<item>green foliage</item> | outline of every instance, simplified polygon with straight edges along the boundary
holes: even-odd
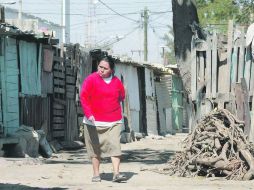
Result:
[[[172,26],[169,26],[169,31],[168,33],[164,35],[163,39],[165,40],[167,48],[168,48],[168,51],[165,52],[165,55],[167,59],[169,62],[169,64],[176,64],[175,54],[174,43],[173,30]]]
[[[254,0],[239,0],[240,7],[240,11],[236,18],[236,20],[240,23],[246,24],[250,24],[254,22]]]
[[[197,6],[198,15],[201,26],[205,27],[210,25],[215,26],[220,29],[226,28],[228,23],[228,20],[234,20],[235,23],[242,24],[249,24],[253,22],[253,18],[251,16],[254,12],[254,0],[201,0],[196,0]]]

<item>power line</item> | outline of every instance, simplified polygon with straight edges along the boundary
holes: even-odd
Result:
[[[134,32],[139,28],[141,27],[139,26],[136,27],[132,30],[124,35],[121,39],[119,39],[115,42],[110,43],[103,46],[100,48],[104,48],[114,44],[124,39],[128,36]]]
[[[106,4],[100,0],[98,0],[99,2],[109,9],[113,12],[122,17],[135,22],[138,23],[139,23],[139,21],[132,19],[121,14],[117,12]]]
[[[156,15],[154,14],[159,14],[172,13],[172,10],[168,10],[166,11],[161,11],[157,12],[153,11],[149,11],[151,14]]]

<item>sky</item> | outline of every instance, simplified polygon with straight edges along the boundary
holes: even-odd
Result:
[[[71,26],[71,31],[70,38],[72,43],[79,43],[82,45],[88,41],[89,14],[93,17],[89,20],[92,21],[90,32],[90,35],[93,43],[98,47],[106,48],[110,44],[112,48],[112,54],[119,56],[127,56],[131,58],[135,61],[143,61],[144,56],[143,51],[144,47],[143,43],[144,35],[142,24],[141,13],[144,12],[145,7],[147,7],[149,16],[148,23],[148,61],[154,63],[162,63],[162,49],[165,45],[165,41],[161,38],[168,32],[168,25],[172,25],[172,17],[171,0],[129,0],[125,1],[121,0],[71,0],[71,8],[70,12]],[[61,24],[61,0],[22,0],[22,11],[34,15],[58,24]],[[7,6],[18,9],[18,3],[11,5],[5,5]],[[7,0],[0,2],[8,2]]]

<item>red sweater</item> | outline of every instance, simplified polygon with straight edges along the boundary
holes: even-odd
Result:
[[[80,99],[84,114],[88,118],[93,115],[96,121],[108,122],[112,122],[117,121],[122,119],[122,114],[120,102],[124,100],[125,96],[125,91],[123,86],[121,82],[118,78],[114,76],[109,84],[106,83],[100,75],[96,72],[94,72],[85,79],[82,85],[80,96]]]

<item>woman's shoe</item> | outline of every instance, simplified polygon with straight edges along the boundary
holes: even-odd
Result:
[[[125,175],[121,174],[116,174],[113,178],[113,180],[111,181],[116,182],[120,182],[128,180],[127,179]]]
[[[100,176],[93,176],[92,178],[92,182],[101,182],[101,180]]]

